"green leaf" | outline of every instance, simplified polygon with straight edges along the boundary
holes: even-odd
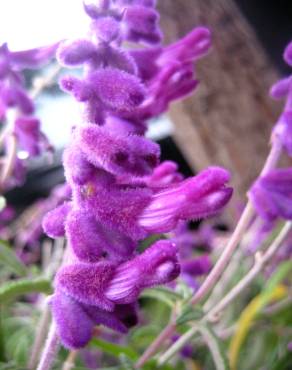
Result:
[[[282,263],[273,274],[272,276],[264,288],[261,294],[262,304],[264,307],[268,302],[272,294],[276,287],[277,286],[286,278],[288,274],[292,272],[292,261],[290,260],[289,262],[289,260]]]
[[[228,370],[230,369],[228,361],[224,350],[222,346],[222,340],[218,338],[212,328],[208,323],[204,323],[199,325],[199,330],[204,338],[210,350],[215,366],[217,370]]]
[[[0,302],[3,303],[7,301],[15,298],[21,295],[31,293],[40,292],[49,294],[52,293],[51,283],[49,280],[42,278],[36,279],[20,279],[7,282],[1,285],[0,290]]]
[[[198,306],[194,307],[193,305],[189,304],[187,304],[182,310],[181,314],[178,317],[176,321],[177,325],[182,325],[190,321],[197,321],[201,319],[204,315],[204,311],[203,311],[202,307]]]
[[[12,272],[19,276],[23,276],[27,275],[27,269],[25,265],[17,258],[14,252],[7,242],[2,240],[0,240],[0,264],[2,264]]]
[[[165,303],[166,304],[172,308],[177,300],[181,300],[183,297],[179,294],[167,288],[161,287],[155,287],[157,288],[145,289],[141,295],[141,297],[146,298],[153,298],[160,301]]]
[[[138,355],[135,351],[128,347],[122,346],[112,343],[104,341],[98,338],[93,338],[90,343],[92,345],[99,348],[104,352],[112,355],[116,357],[121,357],[119,356],[124,355],[126,356],[130,359],[134,361],[138,359]]]

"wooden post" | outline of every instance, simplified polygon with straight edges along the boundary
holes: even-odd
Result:
[[[196,70],[197,77],[201,82],[199,87],[193,96],[184,101],[173,105],[170,114],[175,126],[174,138],[190,165],[197,171],[211,164],[222,165],[231,170],[236,194],[242,199],[250,185],[259,172],[268,152],[270,132],[279,112],[279,108],[268,96],[269,87],[278,77],[258,41],[255,34],[232,0],[159,0],[158,5],[161,15],[161,22],[165,35],[166,42],[169,43],[184,35],[197,25],[206,25],[211,29],[213,36],[213,47],[211,53],[198,63]]]

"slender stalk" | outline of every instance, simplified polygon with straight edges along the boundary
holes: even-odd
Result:
[[[17,147],[17,140],[15,135],[11,135],[9,138],[9,142],[8,153],[2,171],[0,181],[0,187],[2,188],[4,187],[6,182],[9,178],[13,170],[14,163],[15,163]]]
[[[5,362],[6,358],[5,353],[5,345],[3,333],[2,322],[2,308],[0,304],[0,361]]]
[[[249,201],[246,206],[238,223],[226,247],[213,268],[198,290],[194,295],[191,300],[192,305],[196,304],[204,298],[216,284],[218,280],[232,256],[237,246],[244,234],[251,220],[254,215],[254,211],[251,202]]]
[[[189,341],[190,341],[193,336],[199,331],[199,326],[195,324],[191,329],[177,340],[165,353],[161,355],[158,361],[158,365],[161,365],[165,363],[171,358],[178,352],[179,352],[182,347]]]
[[[56,330],[55,324],[53,323],[52,322],[50,329],[46,343],[42,354],[41,359],[37,368],[37,370],[50,370],[52,366],[59,348],[59,339]]]
[[[170,337],[171,337],[175,330],[176,325],[173,323],[169,323],[163,330],[157,338],[151,344],[139,359],[135,365],[135,369],[138,369],[144,365],[158,350],[163,343]]]
[[[42,313],[42,315],[38,324],[35,336],[35,338],[31,353],[30,359],[28,365],[28,369],[32,370],[36,368],[40,354],[43,344],[45,340],[50,320],[50,309],[48,305],[46,304]]]
[[[274,255],[281,245],[283,241],[289,232],[292,226],[292,222],[288,221],[283,227],[281,231],[273,242],[263,255],[259,256],[256,260],[254,265],[250,271],[235,285],[233,289],[229,291],[221,301],[212,309],[208,313],[206,317],[208,320],[212,320],[212,318],[217,316],[222,311],[250,284],[263,269],[267,263]]]
[[[78,355],[78,351],[76,350],[72,351],[71,350],[63,365],[62,370],[72,370],[75,364],[75,361]]]
[[[288,221],[284,226],[279,234],[274,241],[262,256],[258,257],[255,262],[254,266],[249,272],[219,303],[203,317],[202,321],[211,321],[239,295],[254,279],[263,269],[269,260],[272,258],[279,248],[290,230],[292,226],[292,222]],[[193,327],[190,329],[163,354],[159,359],[159,363],[160,365],[166,362],[182,348],[193,336],[201,328],[195,323]]]

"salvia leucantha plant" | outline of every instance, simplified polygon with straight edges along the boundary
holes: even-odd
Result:
[[[173,161],[160,161],[160,146],[146,136],[148,123],[167,111],[170,103],[189,95],[200,86],[194,70],[196,61],[207,56],[212,44],[210,30],[202,26],[196,27],[181,39],[167,46],[161,46],[162,34],[155,0],[102,0],[83,3],[89,22],[87,37],[74,40],[63,40],[56,44],[27,51],[12,52],[5,43],[0,49],[0,116],[3,127],[0,139],[2,147],[0,188],[4,191],[20,185],[24,181],[27,160],[53,148],[41,130],[41,124],[36,115],[33,100],[42,90],[28,91],[23,74],[24,69],[38,69],[55,58],[66,72],[60,80],[61,90],[72,95],[80,106],[80,117],[76,117],[68,146],[64,151],[63,160],[66,183],[55,188],[47,199],[39,200],[15,222],[13,209],[1,197],[0,228],[1,237],[14,242],[14,250],[3,240],[0,244],[1,281],[0,292],[0,369],[26,368],[39,370],[84,368],[133,369],[260,369],[264,367],[273,370],[288,369],[292,367],[291,301],[291,268],[292,169],[277,167],[282,153],[292,154],[292,76],[286,77],[275,83],[270,92],[271,98],[285,100],[283,111],[275,125],[271,137],[271,150],[260,174],[248,192],[248,201],[233,232],[220,232],[214,219],[226,206],[232,195],[229,170],[212,166],[189,178],[184,178]],[[285,48],[284,60],[292,67],[292,43]],[[190,221],[205,220],[194,229],[190,229]],[[54,241],[42,240],[42,229]],[[82,76],[75,73],[74,69],[82,70]],[[48,293],[46,298],[36,293]]]

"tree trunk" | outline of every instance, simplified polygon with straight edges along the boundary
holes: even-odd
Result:
[[[236,195],[243,199],[246,192],[252,182],[258,174],[268,153],[270,132],[279,112],[279,108],[268,96],[269,87],[278,77],[258,41],[253,31],[232,0],[161,0],[157,2],[161,13],[161,21],[167,43],[173,42],[196,26],[205,25],[211,29],[213,36],[213,47],[211,53],[198,62],[196,70],[197,77],[201,82],[195,94],[186,100],[173,105],[170,114],[175,127],[174,138],[192,168],[197,171],[211,164],[222,165],[231,171]]]

